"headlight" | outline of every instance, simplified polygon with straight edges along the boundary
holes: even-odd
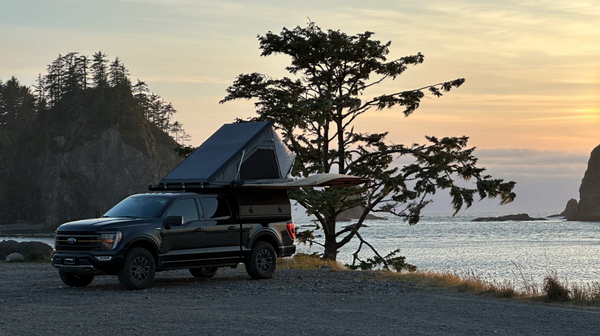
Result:
[[[101,235],[101,246],[102,250],[111,250],[115,249],[120,240],[121,240],[122,236],[121,232],[116,232],[114,233],[105,233]]]

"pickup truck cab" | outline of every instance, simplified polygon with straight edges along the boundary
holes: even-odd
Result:
[[[243,262],[249,276],[255,279],[271,278],[275,270],[277,257],[287,257],[295,253],[295,228],[291,215],[291,205],[285,189],[235,189],[221,188],[217,189],[203,189],[193,192],[154,192],[129,196],[115,206],[100,218],[81,220],[63,224],[56,230],[55,251],[51,264],[58,269],[62,281],[69,286],[85,286],[92,282],[96,275],[117,275],[122,285],[129,289],[144,289],[152,283],[155,272],[187,268],[193,277],[213,277],[219,267],[234,267]]]

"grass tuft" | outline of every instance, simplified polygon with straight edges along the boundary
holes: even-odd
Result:
[[[543,290],[544,294],[544,299],[549,302],[563,302],[571,300],[570,292],[565,285],[561,284],[555,272],[549,275],[544,278],[544,286]]]
[[[323,260],[319,256],[299,253],[290,258],[281,258],[277,260],[277,267],[281,269],[320,269],[343,270],[347,270],[347,268],[337,262],[333,261]]]

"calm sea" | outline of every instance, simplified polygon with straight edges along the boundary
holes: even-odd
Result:
[[[501,213],[458,214],[454,217],[448,214],[428,214],[424,215],[418,224],[411,226],[396,218],[366,221],[367,227],[360,228],[361,235],[383,255],[398,248],[406,258],[406,262],[414,265],[423,270],[456,272],[460,274],[472,273],[491,280],[503,281],[507,280],[522,283],[522,276],[539,283],[551,272],[556,272],[559,278],[578,283],[600,282],[600,222],[569,222],[559,218],[552,218],[544,221],[506,222],[471,222],[472,218],[505,215]],[[358,245],[357,241],[343,247],[338,257],[339,262],[350,263]],[[299,226],[311,224],[309,217],[297,215],[295,223]],[[300,245],[298,250],[310,253],[323,251],[317,246],[310,247]],[[374,254],[363,246],[361,257],[369,257]],[[529,213],[533,217],[545,217],[552,213]]]
[[[417,225],[410,226],[398,219],[391,217],[386,220],[376,220],[366,221],[367,227],[360,228],[361,235],[384,255],[398,248],[408,263],[415,265],[421,270],[444,271],[456,272],[460,274],[472,273],[491,280],[503,281],[508,280],[520,284],[523,276],[540,284],[550,272],[556,272],[561,279],[565,279],[572,283],[582,283],[600,282],[600,222],[568,222],[559,218],[552,218],[544,221],[506,222],[470,222],[476,217],[505,215],[501,213],[458,214],[455,218],[447,214],[437,214],[427,213]],[[348,244],[341,249],[338,260],[349,264],[358,245],[358,240]],[[310,217],[295,214],[295,224],[300,227],[313,224]],[[298,251],[306,253],[323,252],[319,246],[298,245]],[[20,238],[19,241],[36,240],[53,245],[53,238]],[[373,255],[365,246],[361,255],[364,259]],[[529,213],[533,217],[545,217],[551,213]],[[344,222],[337,225],[344,226],[353,222]],[[0,237],[0,241],[4,239],[16,239],[8,237]]]

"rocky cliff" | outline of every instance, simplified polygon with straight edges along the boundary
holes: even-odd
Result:
[[[600,221],[600,146],[597,146],[592,152],[588,162],[588,166],[579,189],[580,197],[579,203],[577,205],[577,211],[572,211],[565,214],[568,220],[591,221]]]
[[[157,182],[181,161],[174,150],[178,146],[172,138],[144,118],[143,113],[132,103],[131,97],[115,104],[115,100],[108,91],[101,102],[94,101],[78,108],[59,106],[40,114],[17,143],[12,165],[3,179],[0,191],[0,213],[3,222],[25,221],[32,223],[44,223],[51,229],[66,221],[99,216],[128,195],[147,191],[147,185]]]

